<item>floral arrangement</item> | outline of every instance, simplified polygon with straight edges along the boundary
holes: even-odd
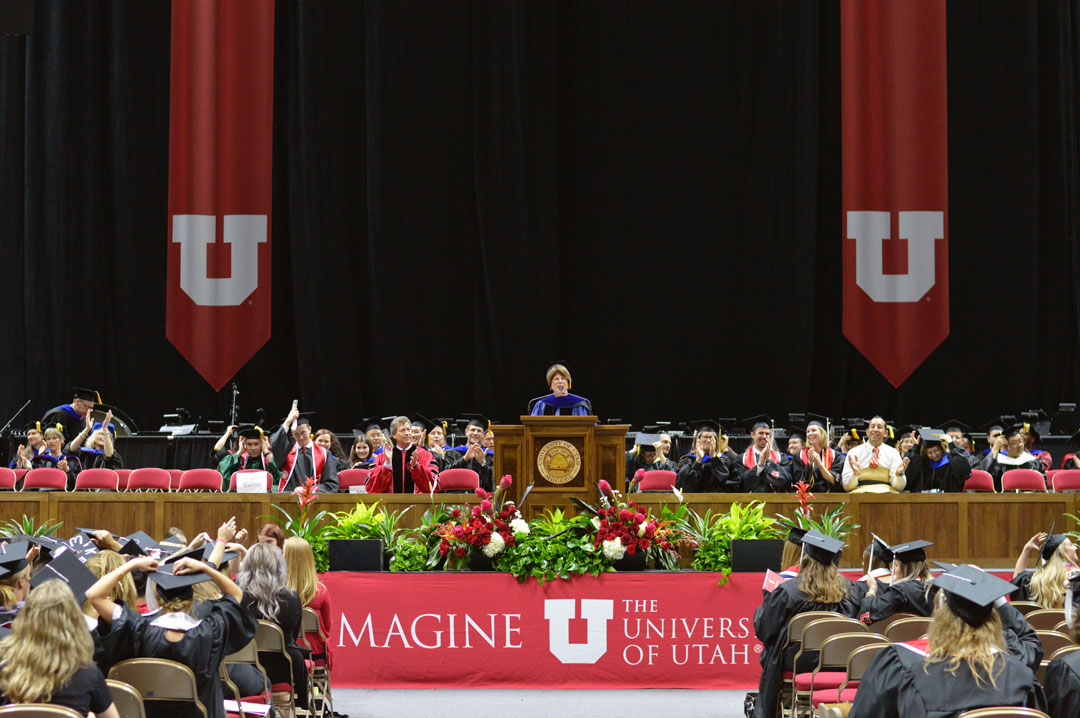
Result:
[[[599,485],[601,492],[600,502],[601,507],[597,509],[596,532],[594,547],[602,549],[604,556],[613,561],[621,560],[626,554],[635,555],[639,549],[646,552],[652,547],[657,529],[657,522],[649,519],[632,500],[622,500],[620,494],[612,488],[606,480],[600,480]]]
[[[463,507],[452,508],[449,513],[450,520],[440,523],[433,532],[440,540],[438,547],[438,555],[445,558],[444,569],[468,561],[474,551],[478,549],[489,559],[493,559],[506,548],[515,544],[517,535],[528,535],[530,531],[528,524],[517,510],[513,502],[506,500],[506,494],[512,483],[512,476],[505,475],[494,492],[490,494],[482,488],[476,488],[476,495],[482,500],[471,508]]]
[[[778,518],[790,524],[797,525],[802,528],[815,530],[824,535],[842,540],[856,529],[860,528],[859,524],[850,523],[844,512],[844,505],[838,505],[821,513],[819,518],[815,519],[813,515],[815,510],[811,502],[814,498],[814,494],[810,490],[811,486],[804,481],[800,481],[796,486],[796,491],[800,504],[794,511],[794,520],[789,519],[781,514],[775,514]]]

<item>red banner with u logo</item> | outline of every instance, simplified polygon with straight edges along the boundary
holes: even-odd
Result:
[[[905,381],[949,333],[946,3],[941,0],[841,0],[842,141],[844,238],[843,243],[843,333],[895,388]]]
[[[270,228],[271,224],[274,0],[172,0],[167,302],[166,336],[213,388],[218,391],[269,339],[271,311]]]

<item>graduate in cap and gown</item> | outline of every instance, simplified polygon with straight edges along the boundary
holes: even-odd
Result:
[[[303,485],[308,478],[314,477],[317,491],[321,493],[336,493],[338,489],[336,462],[333,456],[328,450],[314,442],[311,435],[311,423],[309,417],[301,415],[295,405],[282,424],[271,437],[271,447],[275,462],[282,468],[277,490],[281,492],[291,492],[298,487]]]
[[[1052,525],[1049,532],[1036,534],[1025,545],[1016,563],[1011,581],[1018,589],[1012,600],[1033,601],[1045,609],[1064,610],[1067,590],[1066,581],[1069,572],[1080,567],[1076,548],[1070,538],[1064,534],[1054,534]],[[1036,568],[1032,572],[1026,569],[1033,554],[1038,556]]]
[[[9,468],[29,469],[31,459],[47,451],[43,433],[44,427],[40,421],[32,421],[25,428],[26,444],[20,444],[15,456],[9,465]]]
[[[444,470],[455,455],[452,448],[448,443],[448,435],[449,419],[437,419],[429,422],[431,426],[427,433],[426,440],[424,445],[432,454],[440,471]],[[417,414],[420,419],[424,420],[423,415]]]
[[[751,493],[774,492],[788,492],[793,484],[787,455],[776,449],[773,443],[771,420],[766,415],[759,415],[746,420],[746,425],[751,437],[751,444],[743,453],[740,460],[735,467],[735,472],[743,492]]]
[[[1042,463],[1026,450],[1026,436],[1021,425],[1015,425],[1006,429],[1001,436],[997,438],[987,454],[982,458],[981,469],[990,473],[993,478],[996,491],[1001,492],[1003,473],[1013,469],[1029,469],[1045,473]]]
[[[665,456],[662,450],[659,434],[649,434],[640,431],[635,438],[635,447],[626,453],[626,486],[632,487],[635,474],[639,471],[667,470],[677,473],[678,467],[676,463]],[[637,491],[637,488],[631,488],[630,491]]]
[[[1020,426],[1025,436],[1025,449],[1042,464],[1043,470],[1043,474],[1053,468],[1053,458],[1051,453],[1045,450],[1036,449],[1035,444],[1041,440],[1041,436],[1033,424],[1024,421]]]
[[[806,439],[804,448],[791,458],[792,486],[796,485],[801,481],[805,481],[815,493],[839,491],[843,490],[840,483],[844,462],[844,456],[829,445],[828,426],[828,419],[824,417],[815,417],[808,421],[805,432]]]
[[[240,427],[237,432],[240,438],[240,446],[241,452],[226,454],[218,464],[217,469],[223,478],[222,491],[229,491],[231,483],[231,478],[238,470],[258,470],[267,471],[272,477],[272,490],[276,490],[280,482],[281,472],[276,463],[273,453],[266,449],[265,435],[261,427],[252,425]]]
[[[451,469],[465,468],[477,472],[479,479],[479,487],[489,492],[494,490],[493,480],[494,462],[494,450],[484,448],[484,439],[490,428],[490,422],[483,415],[468,415],[462,424],[465,432],[465,441],[464,445],[454,447],[452,452],[448,452],[445,460],[446,468]]]
[[[88,413],[92,411],[96,403],[101,403],[100,394],[95,390],[75,386],[73,390],[73,398],[70,403],[57,406],[46,412],[41,421],[43,426],[55,425],[59,424],[61,427],[60,431],[67,437],[73,437],[82,426]]]
[[[553,393],[534,399],[530,402],[529,413],[534,416],[548,415],[579,416],[591,415],[593,410],[590,402],[583,397],[569,393],[572,383],[571,375],[566,366],[560,363],[556,363],[549,367],[546,373],[546,382]]]
[[[994,706],[1020,706],[1044,709],[1043,695],[1032,671],[1006,651],[1001,620],[993,605],[1016,590],[1014,586],[974,567],[965,565],[951,567],[930,582],[940,589],[928,640],[891,644],[876,654],[861,681],[848,718],[950,718],[970,709]]]
[[[1046,712],[1053,718],[1074,718],[1080,705],[1080,651],[1072,651],[1050,661],[1045,673],[1044,688],[1047,708]],[[1075,643],[1080,643],[1080,624],[1075,611],[1067,610],[1066,614],[1069,625],[1067,632]],[[1074,571],[1069,580],[1069,592],[1080,593],[1080,571]]]
[[[680,458],[675,486],[681,491],[693,493],[731,493],[740,491],[740,483],[734,473],[730,454],[727,450],[727,437],[723,436],[719,424],[708,420],[693,422],[697,427],[693,442],[693,451]]]
[[[755,635],[763,645],[760,661],[762,669],[754,715],[758,718],[774,718],[777,714],[782,678],[784,671],[810,671],[817,665],[818,651],[806,651],[800,659],[800,665],[793,668],[794,658],[799,648],[799,644],[789,644],[786,650],[782,650],[787,638],[788,622],[796,615],[811,611],[829,611],[851,618],[857,617],[861,600],[854,585],[839,573],[836,566],[845,543],[810,529],[802,537],[803,554],[798,577],[783,582],[767,595],[754,617]]]
[[[891,547],[875,535],[874,540],[875,549],[888,556],[891,569],[891,582],[886,585],[873,578],[868,579],[867,594],[862,598],[859,620],[868,625],[885,619],[898,612],[909,613],[919,616],[931,616],[933,609],[930,596],[930,570],[926,562],[925,548],[934,544],[923,540],[916,540]]]
[[[945,431],[952,440],[950,448],[959,451],[973,468],[977,468],[981,457],[977,456],[973,453],[974,449],[974,441],[971,436],[972,427],[956,419],[951,419],[939,424],[945,427]]]
[[[0,547],[0,627],[10,627],[11,622],[21,608],[30,587],[31,562],[38,552],[37,548],[26,542],[15,542]]]
[[[967,456],[954,442],[950,434],[933,429],[918,429],[919,439],[918,451],[909,453],[910,462],[906,473],[907,479],[907,489],[912,492],[940,491],[945,492],[961,492],[965,483],[971,476],[972,468]]]

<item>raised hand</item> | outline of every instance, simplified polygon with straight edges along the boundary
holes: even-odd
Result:
[[[848,456],[848,462],[851,467],[853,472],[856,476],[861,474],[861,467],[860,463],[854,455],[853,453]]]
[[[910,462],[910,457],[905,457],[901,462],[896,472],[897,475],[902,475],[906,472],[906,468],[907,468]]]
[[[223,540],[227,543],[233,541],[237,533],[235,516],[232,516],[220,526],[217,533],[217,537],[219,540]]]

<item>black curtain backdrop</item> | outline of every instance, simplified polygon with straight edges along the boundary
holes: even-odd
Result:
[[[344,430],[366,416],[421,411],[432,417],[476,411],[514,422],[529,398],[545,392],[543,373],[550,360],[565,359],[600,415],[631,421],[814,411],[837,417],[883,413],[899,421],[985,420],[994,415],[1075,400],[1079,373],[1077,85],[1080,80],[1080,2],[1035,4],[953,0],[948,4],[951,335],[903,385],[894,390],[841,335],[841,272],[839,15],[838,2],[382,2],[277,0],[272,339],[236,377],[244,419],[263,406],[277,419],[297,397],[321,424]],[[37,3],[33,36],[0,38],[0,229],[5,271],[0,286],[0,414],[32,398],[34,416],[69,398],[72,384],[92,385],[146,428],[180,405],[205,418],[226,418],[231,393],[214,393],[165,339],[170,18],[169,2],[55,0]]]

